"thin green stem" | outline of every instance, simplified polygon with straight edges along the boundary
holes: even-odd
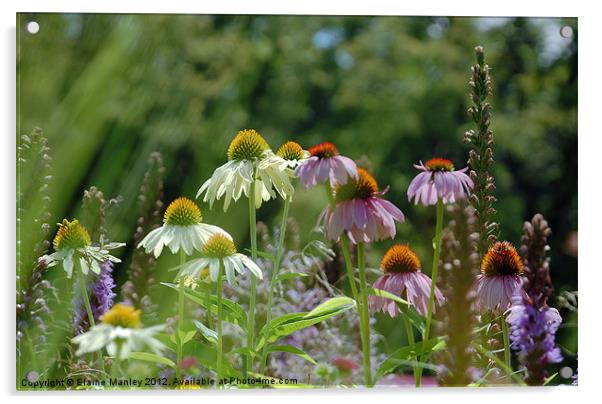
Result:
[[[409,319],[405,314],[406,313],[402,313],[402,318],[404,322],[404,327],[406,330],[407,337],[408,341],[408,344],[411,346],[415,345],[415,339],[413,330],[412,325]],[[416,382],[418,382],[418,367],[415,365],[413,365],[413,374]],[[417,358],[413,357],[412,359],[414,360]]]
[[[246,357],[245,370],[245,377],[253,368],[253,356],[251,352],[254,348],[255,318],[255,310],[257,287],[257,280],[254,274],[250,274],[251,278],[249,303],[249,307],[247,331],[247,347],[249,351]],[[255,170],[253,174],[253,179],[250,190],[249,198],[249,223],[250,229],[251,255],[254,262],[257,258],[257,240],[256,217],[255,194],[256,191]]]
[[[177,343],[177,354],[176,367],[175,369],[176,377],[179,383],[181,376],[181,371],[180,367],[183,357],[183,349],[182,338],[184,331],[183,327],[184,323],[184,297],[185,299],[184,290],[184,282],[183,278],[179,278],[178,297],[178,327],[177,332],[178,334],[176,339]],[[180,252],[180,268],[184,265],[186,261],[186,255],[183,249]]]
[[[213,317],[211,311],[211,294],[209,290],[205,293],[206,306],[207,310],[206,311],[206,320],[208,328],[213,329]]]
[[[279,237],[278,245],[271,278],[266,311],[266,324],[270,322],[272,317],[272,313],[273,299],[281,262],[284,251],[284,243],[291,199],[290,197],[285,199]],[[263,349],[261,361],[261,374],[264,374],[267,362],[267,343]]]
[[[78,274],[80,289],[86,310],[90,327],[90,328],[96,325],[89,298],[88,291],[87,292],[85,277],[81,269]],[[99,355],[99,359],[100,369],[105,373],[104,358],[102,351]]]
[[[368,303],[366,277],[364,246],[364,243],[357,243],[357,254],[359,274],[359,280],[361,304],[361,309],[362,315],[360,316],[362,340],[363,362],[364,382],[366,387],[372,387],[371,362],[371,357],[370,350],[371,346],[370,341],[370,319],[368,309]]]
[[[501,317],[501,326],[503,335],[504,351],[504,361],[508,370],[509,368],[512,373],[511,358],[510,346],[509,339],[509,334],[508,327],[506,322],[506,318],[503,314]],[[507,374],[508,383],[511,383],[511,377]]]
[[[113,362],[111,366],[111,374],[112,378],[117,378],[120,376],[121,360],[120,356],[121,356],[122,343],[121,342],[117,342],[117,348],[115,356],[113,359]]]
[[[223,262],[220,258],[220,265],[218,277],[217,282],[217,332],[218,336],[217,341],[216,379],[217,381],[217,385],[219,388],[219,381],[222,376],[223,343],[222,322],[222,289],[224,266]]]
[[[444,206],[442,198],[439,198],[436,207],[436,223],[435,236],[433,240],[433,246],[434,250],[433,257],[431,278],[432,276],[432,283],[429,298],[425,328],[421,348],[420,360],[424,361],[425,349],[426,344],[429,339],[434,305],[436,287],[438,271],[441,241],[441,237],[443,222]],[[418,368],[418,377],[416,381],[416,386],[421,387],[422,367]]]
[[[88,292],[86,286],[85,278],[83,272],[79,271],[78,272],[80,289],[86,310],[90,327],[95,326],[95,321],[90,302]]]
[[[350,248],[347,236],[344,231],[340,238],[341,248],[343,253],[347,275],[354,300],[355,300],[358,307],[358,311],[361,316],[360,306],[360,302],[354,275],[353,266],[350,254]],[[327,181],[325,184],[326,191],[329,201],[330,206],[333,213],[336,209],[336,204],[330,184]]]

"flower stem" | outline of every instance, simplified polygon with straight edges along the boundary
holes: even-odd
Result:
[[[178,327],[177,332],[178,334],[176,339],[177,343],[177,357],[175,370],[176,376],[179,383],[181,376],[181,372],[180,367],[183,357],[183,346],[182,341],[184,318],[184,282],[183,278],[179,278],[178,297]],[[182,267],[186,260],[186,255],[183,249],[180,252],[180,267]]]
[[[220,265],[218,277],[217,282],[217,332],[218,336],[217,341],[216,379],[217,379],[216,386],[220,387],[219,386],[219,381],[222,374],[223,341],[222,324],[222,289],[224,266],[223,262],[220,258]]]
[[[405,313],[402,313],[402,318],[404,322],[404,327],[406,330],[407,335],[408,343],[411,346],[415,345],[415,340],[411,322]],[[415,378],[416,382],[418,382],[418,367],[415,365],[413,365],[413,374]],[[411,359],[416,359],[415,356]]]
[[[111,374],[112,378],[118,378],[120,374],[121,356],[122,342],[117,342],[117,348],[116,353],[111,366]]]
[[[249,351],[246,357],[245,370],[245,377],[253,368],[253,356],[251,352],[254,348],[255,316],[255,310],[257,287],[257,280],[254,274],[250,274],[250,288],[249,307],[247,331],[247,347]],[[256,217],[255,194],[256,191],[255,170],[253,176],[253,181],[251,185],[249,197],[249,221],[250,229],[251,255],[254,262],[257,258],[257,240]]]
[[[95,321],[91,306],[87,289],[85,283],[85,279],[84,274],[80,271],[78,271],[80,289],[86,310],[90,327],[95,326]]]
[[[283,254],[284,252],[284,244],[291,198],[285,198],[282,220],[280,229],[279,240],[270,283],[266,313],[266,325],[271,321],[272,315],[273,298],[274,294]],[[267,344],[263,349],[261,367],[261,373],[264,374],[267,363]]]
[[[361,329],[363,360],[364,383],[366,387],[372,387],[371,363],[370,344],[370,330],[367,293],[365,260],[364,247],[364,243],[357,243],[357,254],[359,274],[360,282],[359,281],[360,291],[361,305],[360,309],[361,313],[360,319]]]
[[[341,246],[345,262],[345,266],[347,271],[347,275],[351,289],[353,297],[356,302],[358,310],[361,317],[360,303],[359,296],[355,282],[352,260],[351,260],[349,243],[345,232],[342,233],[340,238]],[[332,189],[328,181],[325,184],[326,191],[329,201],[330,206],[333,213],[336,209],[336,203],[334,199]]]
[[[424,361],[426,343],[427,343],[429,339],[434,303],[436,286],[438,271],[440,251],[441,241],[441,237],[443,222],[444,206],[442,198],[438,198],[436,209],[436,223],[435,236],[433,242],[434,254],[433,252],[432,271],[431,275],[432,279],[432,283],[429,298],[426,321],[425,326],[425,330],[421,347],[420,361]],[[420,387],[423,367],[419,367],[418,372],[418,377],[416,380],[416,387]]]
[[[501,315],[501,325],[503,337],[504,349],[504,361],[508,369],[512,370],[511,361],[511,356],[509,338],[509,333],[505,315]],[[508,373],[507,378],[509,383],[511,383],[511,377]]]
[[[80,270],[78,273],[80,289],[86,310],[89,324],[90,328],[96,325],[89,298],[88,292],[86,287],[84,274]],[[99,354],[99,359],[100,369],[104,372],[105,370],[104,361],[104,357],[101,351]]]

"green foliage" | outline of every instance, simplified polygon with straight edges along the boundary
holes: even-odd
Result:
[[[139,240],[161,221],[162,200],[169,201],[181,195],[192,197],[202,182],[226,159],[227,146],[238,129],[256,128],[274,148],[290,139],[306,147],[326,140],[335,142],[343,154],[355,159],[373,172],[381,188],[391,185],[386,197],[402,209],[407,221],[398,227],[397,242],[409,242],[424,263],[430,260],[433,211],[408,204],[405,190],[416,172],[411,164],[436,156],[449,157],[459,169],[466,164],[468,147],[462,144],[462,133],[474,128],[466,111],[471,104],[466,84],[474,45],[484,45],[494,80],[492,84],[496,161],[492,173],[496,180],[496,218],[502,238],[518,243],[522,221],[540,211],[554,229],[551,245],[551,276],[557,291],[577,290],[577,252],[565,243],[577,230],[577,19],[499,19],[490,24],[488,19],[428,17],[134,15],[18,14],[18,30],[24,30],[24,23],[35,18],[42,28],[37,35],[20,34],[17,51],[18,99],[18,260],[20,281],[28,283],[35,259],[48,247],[53,231],[48,227],[66,217],[79,217],[82,192],[94,186],[122,200],[104,224],[112,239],[128,242],[114,273],[119,287],[129,280],[134,286],[121,296],[154,315],[144,321],[160,322],[174,313],[171,304],[152,306],[147,302],[173,302],[174,292],[166,288],[148,289],[143,281],[155,266],[149,284],[172,280],[168,270],[176,259],[165,253],[156,263],[135,248]],[[71,309],[71,288],[56,271],[45,271],[44,276],[61,293],[50,308],[57,315],[43,355],[30,355],[55,375],[63,375]],[[290,217],[302,218],[298,232],[301,246],[316,237],[312,232],[319,213],[327,202],[321,189],[296,191]],[[242,248],[249,245],[245,201],[232,205],[227,215],[200,203],[205,222],[219,225],[230,232]],[[382,348],[390,354],[404,343],[403,329],[393,322],[380,316],[376,326],[391,344]],[[224,298],[226,321],[245,327],[247,314],[235,303]],[[272,225],[280,216],[281,202],[273,201],[258,210],[258,219]],[[560,329],[558,340],[576,350],[576,326]],[[570,25],[575,33],[572,39],[550,38],[549,28]],[[376,266],[389,244],[381,243],[369,250],[368,266]],[[206,300],[202,293],[190,292],[185,297],[205,308]],[[52,174],[49,165],[48,146],[52,151]],[[335,260],[328,275],[337,271]],[[419,315],[413,322],[419,329]]]

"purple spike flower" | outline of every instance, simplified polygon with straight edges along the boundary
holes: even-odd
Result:
[[[527,369],[526,382],[531,385],[542,385],[547,377],[546,366],[551,363],[558,363],[563,360],[560,350],[555,343],[555,334],[563,320],[557,310],[548,306],[547,299],[552,293],[552,285],[549,273],[549,259],[545,256],[548,249],[547,239],[552,232],[542,215],[536,213],[531,222],[525,222],[524,227],[522,251],[524,255],[524,274],[526,279],[523,285],[525,295],[521,296],[517,294],[513,300],[513,305],[507,319],[511,327],[511,333],[512,347],[519,352],[519,360]]]
[[[91,295],[91,307],[95,320],[99,321],[101,316],[109,310],[113,304],[113,299],[117,296],[114,292],[115,284],[112,276],[113,268],[113,263],[110,261],[106,261],[100,265],[101,271],[98,277],[92,286]],[[77,307],[73,321],[76,333],[79,334],[85,331],[89,324],[85,307],[80,296],[75,303],[75,307]]]

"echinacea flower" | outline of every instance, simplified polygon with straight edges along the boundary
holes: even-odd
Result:
[[[178,278],[185,277],[197,278],[202,275],[204,269],[209,268],[210,279],[217,282],[220,269],[220,260],[223,264],[226,278],[231,285],[236,283],[235,273],[242,274],[246,268],[257,278],[262,279],[262,272],[255,262],[245,255],[237,252],[236,247],[232,239],[229,235],[222,233],[217,233],[207,240],[201,252],[202,257],[190,261],[183,265],[178,274]]]
[[[231,200],[237,201],[243,194],[249,198],[252,183],[255,181],[255,196],[256,208],[260,207],[262,203],[276,197],[276,191],[284,200],[295,191],[290,180],[292,173],[288,168],[288,162],[273,153],[264,138],[256,131],[252,129],[239,131],[230,144],[227,152],[228,162],[217,168],[209,179],[204,182],[197,193],[197,199],[204,193],[203,202],[209,202],[211,208],[215,201],[224,198],[224,212],[228,209]]]
[[[165,325],[159,325],[147,328],[141,328],[140,315],[140,310],[136,310],[132,307],[124,304],[115,304],[113,308],[101,317],[101,323],[90,328],[88,332],[84,333],[72,338],[72,342],[78,345],[76,355],[82,355],[87,353],[100,351],[106,348],[109,355],[115,356],[119,359],[126,359],[130,352],[139,351],[143,350],[145,347],[158,354],[167,347],[155,338],[155,334],[164,329]]]
[[[351,178],[344,184],[338,184],[334,191],[336,206],[333,212],[331,205],[325,208],[320,217],[320,221],[324,223],[328,237],[333,240],[338,240],[342,232],[346,231],[351,241],[356,244],[362,242],[368,243],[388,238],[394,238],[396,232],[395,221],[403,223],[404,215],[395,205],[381,197],[387,190],[379,192],[378,185],[373,176],[363,169],[357,168],[357,178]]]
[[[346,184],[349,178],[357,178],[357,167],[354,161],[347,157],[340,155],[335,145],[330,142],[325,142],[309,148],[310,157],[306,159],[303,163],[296,168],[295,173],[300,179],[301,182],[306,189],[322,183],[330,182],[330,186],[334,188],[338,184]]]
[[[422,163],[413,166],[422,171],[413,179],[408,188],[407,195],[411,202],[413,198],[416,204],[421,203],[426,206],[437,204],[438,199],[441,198],[444,203],[452,203],[459,199],[464,198],[474,185],[472,179],[465,173],[468,169],[468,166],[463,169],[454,171],[454,164],[449,160],[441,158],[433,158],[424,164]]]
[[[299,144],[293,141],[287,141],[277,150],[276,155],[286,161],[289,168],[295,168],[300,165],[304,163],[306,159],[310,157],[310,153],[302,148]]]
[[[74,267],[80,270],[86,276],[90,270],[96,274],[100,274],[101,271],[100,264],[109,261],[116,263],[122,262],[121,260],[109,254],[109,250],[121,247],[126,243],[111,242],[100,246],[93,246],[88,231],[80,223],[76,218],[71,221],[64,219],[63,222],[58,224],[59,228],[53,242],[55,253],[41,257],[47,267],[52,267],[61,262],[68,278],[71,278]]]
[[[409,303],[413,305],[420,314],[425,315],[428,309],[429,297],[432,285],[431,279],[421,271],[421,264],[419,259],[409,246],[397,244],[391,247],[386,253],[381,261],[380,268],[384,274],[375,281],[373,287],[406,299]],[[381,311],[394,317],[400,312],[396,302],[380,296],[369,296],[369,306],[372,311]],[[444,299],[438,288],[435,288],[435,298],[437,303],[442,303]]]
[[[192,255],[193,250],[201,251],[206,240],[217,232],[225,232],[220,228],[213,225],[202,223],[202,217],[201,212],[197,205],[189,199],[184,197],[180,197],[172,202],[167,208],[164,214],[164,224],[160,227],[151,231],[139,244],[138,248],[143,247],[147,253],[153,252],[155,257],[159,257],[165,246],[169,247],[172,253],[176,253],[182,248],[187,255]]]
[[[489,310],[494,311],[505,312],[512,304],[514,295],[518,293],[524,295],[522,284],[523,263],[516,250],[512,244],[506,241],[494,243],[482,259],[481,268],[481,274],[477,276],[475,284],[475,304],[477,309],[482,312]]]

